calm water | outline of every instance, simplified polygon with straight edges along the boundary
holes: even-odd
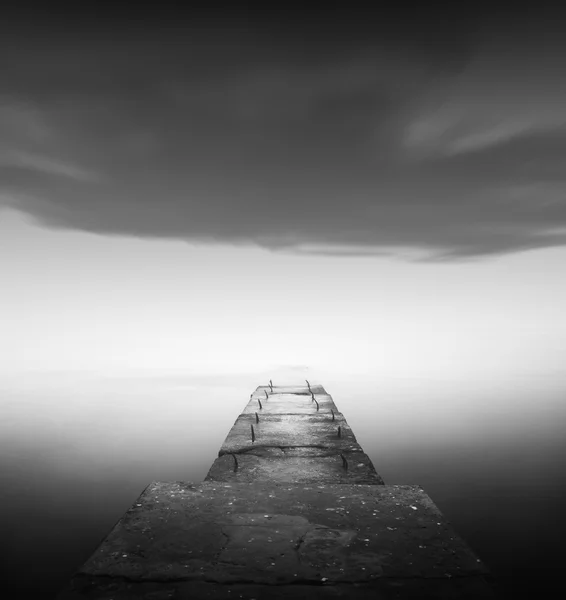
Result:
[[[272,378],[275,383],[300,383],[306,378],[323,384],[347,419],[363,448],[387,484],[421,484],[462,536],[492,570],[509,596],[530,590],[532,597],[539,597],[557,581],[566,557],[563,547],[566,530],[566,378],[559,376],[511,378],[478,382],[389,379],[360,373],[314,373],[301,369],[281,369],[266,373],[196,377],[173,373],[108,378],[62,375],[0,383],[0,411],[1,525],[6,573],[17,579],[20,592],[48,599],[66,582],[151,480],[203,480],[232,424],[256,387]]]

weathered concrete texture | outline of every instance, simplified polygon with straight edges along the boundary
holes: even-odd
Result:
[[[215,460],[205,480],[241,483],[250,483],[254,481],[300,483],[338,483],[383,484],[383,480],[376,472],[372,463],[365,453],[345,451],[340,456],[335,449],[259,447],[236,455],[225,454]]]
[[[337,452],[350,451],[363,452],[348,424],[344,421],[332,421],[328,415],[311,414],[303,415],[268,415],[262,414],[258,424],[253,416],[245,414],[239,417],[230,432],[220,450],[219,455],[237,452],[245,452],[257,447],[311,447],[327,449],[333,449]],[[256,442],[252,442],[252,425]]]
[[[261,386],[252,394],[246,407],[233,426],[219,452],[219,457],[211,468],[205,480],[243,482],[264,481],[304,483],[345,483],[384,484],[373,465],[358,443],[343,415],[338,410],[331,396],[319,384],[310,387],[277,387]]]
[[[371,600],[496,600],[484,577],[472,577],[445,579],[429,579],[425,582],[420,579],[387,578],[367,584],[298,584],[275,586],[257,584],[239,583],[224,585],[202,581],[138,582],[88,576],[79,576],[73,580],[68,590],[59,596],[57,600],[259,600],[332,600],[336,599]]]
[[[203,483],[152,483],[59,596],[59,600],[204,599],[350,598],[355,599],[479,599],[495,597],[486,581],[489,572],[458,536],[419,486],[385,486],[345,420],[322,386],[260,386],[234,424]]]
[[[265,390],[270,394],[274,394],[283,393],[297,395],[305,395],[310,397],[311,393],[318,394],[326,394],[325,388],[321,385],[311,385],[309,390],[305,383],[304,385],[294,386],[280,386],[274,385],[272,392],[269,385],[259,386],[256,390],[253,395],[264,395]]]
[[[495,598],[486,581],[488,570],[459,537],[419,486],[341,485],[236,484],[207,482],[199,483],[152,483],[76,575],[67,589],[59,596],[60,600],[87,598],[105,599],[146,598],[296,598]]]
[[[318,412],[330,414],[332,408],[336,414],[337,409],[331,397],[324,390],[321,386],[317,386],[316,392],[313,387],[313,394],[307,391],[291,392],[291,389],[298,389],[296,388],[274,388],[274,392],[270,394],[269,389],[258,388],[252,395],[242,414],[246,414],[263,411],[269,414],[312,414],[317,411],[316,406],[316,402],[318,402],[319,408]],[[268,396],[264,395],[267,390]]]

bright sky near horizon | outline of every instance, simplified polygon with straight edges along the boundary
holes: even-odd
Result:
[[[0,229],[0,268],[3,278],[0,350],[0,374],[8,376],[37,371],[121,372],[178,369],[190,374],[238,372],[293,365],[334,370],[345,375],[370,372],[410,378],[469,379],[564,373],[563,360],[566,350],[566,280],[562,277],[566,248],[538,250],[469,263],[411,263],[384,257],[297,256],[254,248],[191,245],[180,241],[149,240],[42,228],[18,212],[4,212]]]
[[[512,16],[469,9],[439,16],[428,8],[409,22],[405,15],[371,17],[356,13],[261,10],[244,18],[230,11],[213,15],[190,9],[174,18],[155,5],[155,11],[105,15],[27,13],[0,23],[0,375],[37,371],[107,371],[179,369],[197,373],[301,365],[352,372],[382,372],[395,376],[483,378],[497,374],[565,374],[561,358],[566,354],[566,190],[564,175],[566,140],[565,38],[558,19],[514,11]]]

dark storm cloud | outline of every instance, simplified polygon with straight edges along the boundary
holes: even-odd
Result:
[[[183,27],[147,18],[138,29],[122,21],[55,23],[10,29],[0,43],[0,193],[5,202],[29,213],[48,226],[112,234],[242,244],[296,252],[346,255],[421,251],[438,259],[472,257],[566,244],[566,201],[563,160],[566,155],[566,93],[560,83],[566,68],[561,34],[519,20],[509,34],[465,15],[457,21],[440,21],[431,13],[414,22],[339,18],[318,22],[308,14],[270,18],[264,14],[253,21],[205,18]]]

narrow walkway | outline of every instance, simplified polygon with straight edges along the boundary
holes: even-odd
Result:
[[[262,386],[257,389],[229,433],[204,482],[151,483],[62,592],[58,600],[271,599],[444,599],[476,600],[497,598],[488,583],[489,571],[453,529],[419,485],[385,485],[333,401],[321,386],[307,384],[303,387]]]
[[[303,388],[293,387],[261,386],[251,395],[249,403],[235,422],[205,480],[241,482],[338,483],[384,484],[368,457],[363,451],[346,421],[322,386],[309,385]]]

